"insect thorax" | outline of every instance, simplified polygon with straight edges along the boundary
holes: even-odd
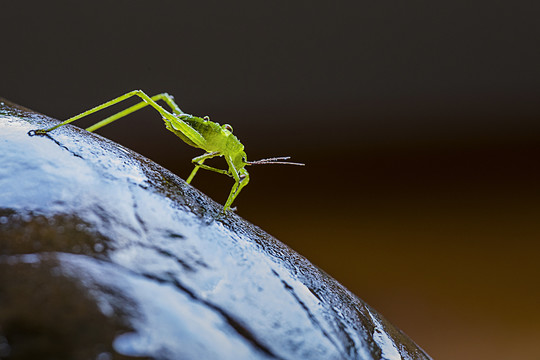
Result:
[[[229,155],[233,158],[238,153],[243,151],[244,147],[237,137],[218,123],[198,117],[190,115],[184,115],[179,118],[194,130],[198,132],[205,140],[201,146],[195,144],[190,140],[181,132],[173,129],[167,123],[167,128],[178,136],[189,145],[200,148],[209,152],[218,152],[223,155]]]

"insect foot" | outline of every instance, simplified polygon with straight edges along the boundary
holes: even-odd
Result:
[[[38,129],[36,130],[32,130],[28,131],[28,135],[31,136],[39,136],[47,134],[47,131],[46,131],[42,129]]]

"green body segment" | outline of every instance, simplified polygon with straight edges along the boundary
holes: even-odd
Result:
[[[243,187],[249,183],[249,174],[245,168],[248,164],[243,144],[232,133],[232,128],[228,125],[221,125],[206,119],[186,114],[181,111],[171,95],[164,93],[150,97],[140,90],[134,90],[96,107],[84,112],[48,129],[35,130],[34,133],[38,135],[47,133],[61,126],[65,125],[134,96],[141,97],[142,101],[85,129],[91,132],[128,115],[149,105],[158,111],[165,123],[166,128],[172,132],[189,145],[206,151],[206,153],[193,159],[195,167],[188,178],[187,183],[191,182],[200,167],[201,168],[223,174],[232,177],[235,182],[222,211],[229,209]],[[223,156],[228,166],[227,170],[219,169],[205,165],[203,161],[218,156]],[[172,111],[166,110],[156,101],[164,101]]]

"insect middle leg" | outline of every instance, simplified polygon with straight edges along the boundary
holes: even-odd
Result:
[[[219,152],[210,152],[212,153],[207,153],[197,157],[193,158],[192,161],[195,165],[195,167],[186,181],[189,184],[192,180],[197,172],[199,168],[201,168],[219,173],[229,176],[231,175],[225,170],[219,169],[205,165],[203,164],[205,160],[221,155]]]

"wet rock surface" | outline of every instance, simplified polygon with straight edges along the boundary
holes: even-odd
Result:
[[[293,250],[233,213],[221,214],[222,207],[159,165],[111,141],[72,126],[59,128],[47,136],[28,136],[29,130],[51,126],[57,121],[0,100],[0,359],[395,359],[429,359],[427,355],[412,341],[361,300]]]

